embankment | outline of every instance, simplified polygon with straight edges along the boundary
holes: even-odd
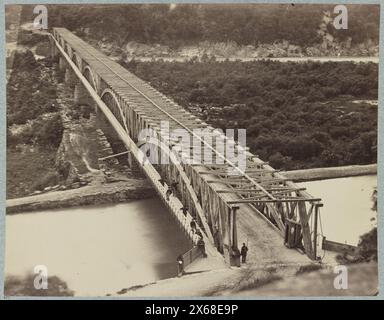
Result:
[[[372,175],[377,174],[377,164],[373,164],[369,165],[356,165],[336,167],[320,168],[297,170],[282,172],[284,176],[296,182],[310,181],[317,180],[330,179],[346,177],[368,175]]]
[[[29,211],[54,209],[87,205],[98,205],[103,204],[125,202],[153,197],[155,194],[154,189],[150,186],[146,180],[131,179],[132,181],[117,182],[113,183],[98,185],[91,185],[76,189],[62,191],[58,191],[37,195],[14,199],[10,199],[6,201],[6,214],[12,214]]]
[[[378,272],[376,262],[353,264],[348,266],[348,290],[342,290],[335,288],[334,283],[335,276],[334,265],[310,263],[303,265],[279,265],[255,266],[247,265],[240,268],[224,268],[201,273],[187,275],[179,278],[169,278],[145,285],[123,289],[116,293],[110,294],[110,296],[129,297],[196,297],[220,297],[227,296],[243,297],[284,296],[288,297],[299,296],[372,296],[377,294]]]

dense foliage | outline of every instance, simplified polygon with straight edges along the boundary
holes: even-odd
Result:
[[[43,72],[44,64],[36,62],[32,52],[28,50],[26,51],[15,51],[13,57],[12,72],[7,84],[7,129],[8,147],[21,143],[32,144],[38,144],[45,147],[52,147],[57,148],[60,142],[63,129],[60,116],[54,112],[58,110],[56,102],[56,89],[47,72]],[[10,127],[13,125],[22,125],[27,124],[17,135],[11,133]]]
[[[7,198],[11,198],[25,196],[36,190],[41,190],[48,186],[58,185],[59,176],[55,168],[56,151],[61,141],[64,128],[58,111],[56,87],[52,77],[52,69],[47,67],[46,63],[51,64],[50,60],[36,61],[31,51],[15,51],[10,60],[11,73],[7,83],[7,129]]]
[[[317,32],[325,11],[329,11],[334,18],[337,14],[332,13],[335,5],[281,4],[223,4],[219,5],[185,4],[172,5],[166,4],[153,4],[149,5],[135,4],[123,5],[52,5],[48,7],[50,26],[62,26],[74,31],[78,31],[80,35],[85,29],[89,29],[91,37],[98,40],[105,38],[123,45],[130,41],[149,43],[159,43],[176,47],[182,45],[195,44],[201,41],[222,42],[233,41],[240,45],[263,43],[272,43],[276,41],[285,40],[297,45],[308,46],[319,42],[319,37]],[[332,27],[327,31],[341,41],[351,36],[354,43],[361,43],[368,39],[372,39],[378,43],[379,35],[379,6],[357,5],[348,5],[348,30],[337,30]],[[32,10],[25,7],[24,16],[31,22]]]
[[[133,61],[124,65],[140,77],[148,81],[163,93],[172,97],[179,103],[197,114],[216,127],[225,128],[247,128],[247,144],[253,152],[277,168],[288,169],[356,164],[366,164],[376,162],[377,130],[377,107],[362,103],[353,103],[352,100],[367,99],[377,99],[377,83],[378,68],[377,64],[331,63],[284,63],[267,61],[245,62],[209,62],[203,63],[191,62],[187,63],[169,62],[141,62]]]

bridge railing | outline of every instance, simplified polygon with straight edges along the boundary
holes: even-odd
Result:
[[[203,256],[203,252],[200,246],[195,246],[189,250],[182,255],[183,260],[184,264],[184,268],[191,264],[198,258]]]

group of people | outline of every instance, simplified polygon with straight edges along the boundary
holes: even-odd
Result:
[[[205,245],[201,231],[197,228],[197,224],[195,219],[193,218],[190,223],[190,227],[193,235],[197,235],[199,238],[196,245],[200,247],[204,257],[206,257]],[[177,182],[173,182],[168,188],[166,192],[166,200],[169,201],[171,195],[176,193]],[[185,273],[184,272],[184,263],[183,256],[179,255],[177,258],[178,271],[178,275],[180,276]],[[246,263],[246,259],[248,251],[248,247],[247,247],[244,242],[243,244],[240,251],[241,261],[242,263]],[[187,216],[187,212],[188,208],[185,206],[180,209],[181,210],[182,210],[184,215]],[[163,184],[165,182],[163,181],[159,181]]]

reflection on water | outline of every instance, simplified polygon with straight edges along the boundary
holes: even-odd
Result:
[[[371,218],[376,217],[376,213],[371,210],[373,203],[371,199],[372,193],[377,184],[377,176],[376,175],[366,176],[343,178],[325,180],[302,183],[300,185],[306,187],[309,193],[316,197],[321,197],[325,206],[320,210],[324,234],[328,240],[357,245],[360,236],[372,229],[374,223]]]
[[[67,283],[69,288],[78,296],[114,294],[121,289],[162,279],[175,276],[177,272],[175,263],[177,255],[190,249],[190,243],[158,198],[110,206],[86,207],[6,216],[6,275],[23,276],[32,272],[35,265],[47,265],[49,276],[57,276]]]

